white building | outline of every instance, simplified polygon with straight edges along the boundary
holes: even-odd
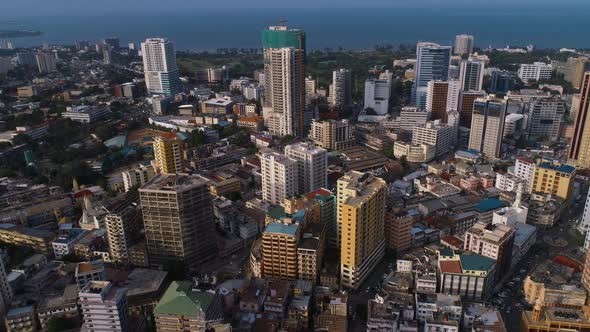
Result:
[[[548,97],[535,100],[531,103],[528,124],[529,122],[529,136],[532,138],[539,138],[543,137],[552,141],[556,141],[559,140],[559,133],[562,119],[565,113],[565,103],[560,97]]]
[[[534,161],[523,157],[520,157],[516,159],[514,170],[514,175],[524,180],[525,182],[525,191],[531,194],[533,186],[533,182],[535,174],[536,165]]]
[[[145,40],[141,45],[146,86],[148,93],[153,94],[173,95],[181,91],[181,85],[179,77],[179,73],[176,62],[176,56],[174,43],[165,39],[159,38],[150,38]]]
[[[583,215],[579,225],[578,228],[581,232],[588,232],[587,234],[585,244],[583,248],[588,249],[590,244],[589,242],[590,240],[588,236],[590,233],[588,230],[590,226],[590,193],[589,191],[585,205]]]
[[[449,78],[449,74],[452,48],[449,46],[442,46],[434,43],[422,42],[417,44],[416,77],[413,92],[413,99],[417,108],[421,109],[425,109],[428,82],[433,81],[447,81]]]
[[[308,142],[302,142],[294,144],[288,145],[285,148],[285,155],[291,159],[297,161],[298,175],[298,193],[303,194],[308,193],[317,189],[327,187],[327,150],[316,146],[312,143]]]
[[[113,286],[109,281],[90,281],[79,291],[79,302],[84,321],[82,329],[86,331],[96,332],[129,331],[128,320],[127,288],[120,288]]]
[[[345,69],[337,69],[339,70],[333,71],[331,88],[329,97],[331,105],[335,107],[344,107],[352,105],[352,83],[351,74],[349,70]]]
[[[469,59],[460,61],[460,70],[459,77],[461,84],[462,90],[467,91],[480,91],[482,90],[485,67],[484,62],[469,58]]]
[[[129,191],[130,188],[137,185],[141,186],[149,180],[155,176],[155,171],[153,166],[148,164],[149,165],[140,164],[135,168],[122,172],[122,176],[124,185],[125,192]]]
[[[435,158],[436,149],[435,146],[426,144],[416,144],[408,143],[400,141],[395,141],[393,148],[393,155],[397,158],[405,157],[408,162],[413,163],[421,163],[428,162]]]
[[[436,147],[435,154],[436,157],[442,156],[452,150],[454,141],[453,137],[454,131],[454,127],[440,122],[440,120],[428,121],[425,125],[416,127],[413,128],[412,139],[412,144],[424,144],[431,145]]]
[[[455,39],[454,50],[454,54],[457,55],[469,54],[473,53],[474,43],[474,35],[461,34],[460,35],[456,35]]]
[[[495,186],[498,190],[505,191],[516,192],[517,188],[519,184],[524,184],[526,188],[527,183],[525,180],[511,173],[496,173]]]
[[[503,100],[489,97],[487,98],[479,98],[475,100],[473,110],[469,144],[469,149],[480,152],[488,158],[496,158],[500,157],[506,111],[506,102]]]
[[[553,68],[551,64],[546,64],[542,62],[536,62],[532,64],[521,64],[518,72],[518,76],[522,81],[527,82],[530,80],[534,80],[538,81],[543,79],[547,79],[551,78]]]
[[[391,80],[369,79],[365,81],[364,105],[364,109],[371,108],[375,111],[377,115],[384,115],[388,113],[390,93],[391,93]]]
[[[284,204],[284,200],[298,194],[298,174],[299,174],[297,161],[290,159],[283,155],[276,152],[263,152],[261,158],[262,188],[262,194],[263,200],[272,204],[279,205]]]
[[[103,119],[108,116],[110,112],[110,108],[95,106],[82,105],[80,106],[67,107],[66,111],[61,114],[62,117],[70,119],[77,122],[86,123],[91,123]]]

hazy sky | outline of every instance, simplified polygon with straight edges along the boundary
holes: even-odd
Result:
[[[209,11],[214,10],[224,11],[230,9],[238,9],[258,10],[266,8],[320,8],[324,7],[333,8],[362,7],[410,7],[414,8],[424,6],[431,9],[437,6],[455,6],[464,5],[468,8],[472,7],[491,9],[508,9],[512,7],[526,7],[537,8],[544,5],[547,9],[556,8],[561,10],[574,9],[569,6],[583,5],[586,10],[590,7],[587,0],[525,0],[374,0],[0,0],[0,17],[7,18],[14,16],[33,16],[78,13],[90,13],[148,11],[195,10],[193,11],[205,10]]]

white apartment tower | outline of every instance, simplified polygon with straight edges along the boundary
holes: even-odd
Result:
[[[133,186],[138,185],[140,186],[144,184],[148,181],[155,176],[155,171],[153,165],[146,165],[140,164],[135,168],[122,172],[122,176],[124,185],[125,192],[128,192]]]
[[[433,43],[425,42],[417,43],[417,60],[415,68],[416,76],[413,92],[413,99],[418,109],[425,109],[428,82],[433,81],[447,81],[449,77],[452,47],[448,46],[443,46]]]
[[[531,194],[533,186],[533,182],[535,174],[536,165],[534,161],[523,157],[518,157],[516,160],[514,170],[514,175],[519,178],[523,179],[525,182],[525,191]]]
[[[176,62],[176,57],[174,43],[165,39],[159,38],[148,38],[141,45],[146,86],[148,93],[153,94],[173,95],[181,91],[181,85],[179,77],[179,73]]]
[[[276,152],[264,152],[261,157],[262,189],[263,200],[276,205],[283,205],[286,198],[290,198],[298,194],[299,183],[298,178],[298,162]]]
[[[435,146],[436,150],[435,156],[439,157],[447,153],[453,148],[455,128],[453,126],[442,123],[440,120],[428,121],[425,125],[414,127],[412,134],[412,144],[425,144]]]
[[[506,103],[504,100],[491,97],[479,98],[475,100],[473,110],[469,144],[469,149],[483,153],[485,157],[494,159],[500,156],[506,112]]]
[[[78,295],[80,308],[83,316],[84,323],[82,329],[91,332],[129,331],[128,320],[128,312],[127,289],[113,286],[109,281],[89,281],[80,291]]]
[[[387,79],[374,79],[372,78],[365,81],[364,102],[364,109],[370,108],[374,110],[378,115],[384,115],[388,113],[390,95],[391,91],[391,81]]]
[[[352,87],[351,74],[349,70],[345,69],[340,69],[333,71],[332,82],[330,94],[330,102],[332,106],[339,108],[349,106],[352,104]]]
[[[327,187],[327,150],[316,146],[310,142],[301,142],[295,144],[287,145],[285,148],[285,155],[289,158],[297,161],[298,175],[298,193],[303,194],[308,193],[317,189]]]
[[[521,64],[518,72],[518,76],[522,81],[527,82],[531,80],[535,80],[538,81],[543,79],[547,79],[551,78],[553,68],[551,64],[546,64],[542,62],[536,62],[532,64]]]
[[[473,52],[474,44],[474,35],[461,34],[460,35],[456,35],[455,40],[454,54],[457,55],[470,54]]]
[[[529,123],[529,136],[533,138],[539,138],[544,137],[552,141],[557,141],[559,138],[559,134],[561,122],[565,113],[565,102],[559,97],[555,96],[545,98],[535,99],[532,103],[530,108]]]

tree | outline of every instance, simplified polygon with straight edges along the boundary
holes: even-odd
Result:
[[[69,318],[61,316],[52,316],[47,322],[47,328],[48,332],[58,332],[73,329],[78,327],[80,322],[75,318]]]
[[[290,135],[285,135],[280,139],[280,143],[284,145],[286,145],[292,142],[294,138],[294,136]]]
[[[191,133],[187,141],[190,147],[196,147],[207,143],[207,139],[205,134],[202,131],[196,130],[192,132]]]

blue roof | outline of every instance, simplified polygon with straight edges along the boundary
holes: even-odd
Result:
[[[296,234],[298,228],[298,224],[293,224],[287,225],[276,223],[269,223],[266,228],[265,232],[272,233],[278,233],[285,234],[293,236]]]
[[[495,264],[495,260],[487,257],[476,254],[471,254],[467,255],[460,255],[461,264],[463,270],[480,271],[488,271]]]
[[[547,163],[549,162],[543,162],[538,165],[538,167],[553,170],[564,173],[570,174],[576,171],[576,168],[570,165],[558,164],[558,165]]]
[[[296,212],[292,215],[292,218],[294,221],[301,222],[304,220],[305,216],[305,209],[304,211],[303,209]]]
[[[494,198],[491,198],[483,200],[474,207],[477,211],[481,213],[490,211],[498,209],[504,207],[505,205],[503,202],[498,199]]]

